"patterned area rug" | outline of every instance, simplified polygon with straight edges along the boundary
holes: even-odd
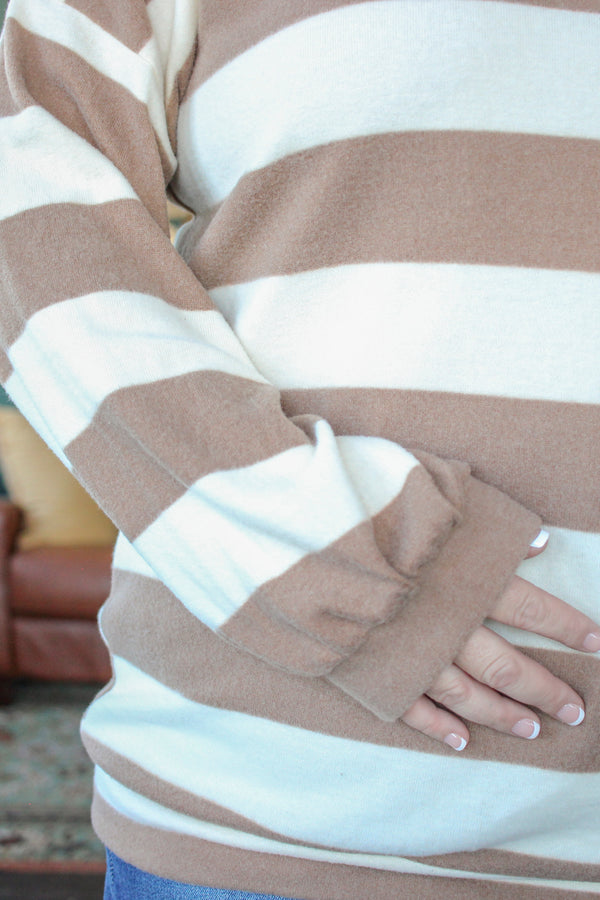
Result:
[[[98,871],[102,868],[104,849],[92,830],[89,820],[92,784],[92,768],[79,739],[79,722],[83,711],[98,690],[98,686],[65,684],[23,683],[18,686],[14,704],[0,708],[0,869],[20,869],[42,864],[45,870]]]

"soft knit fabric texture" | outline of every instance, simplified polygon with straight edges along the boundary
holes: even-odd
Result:
[[[409,729],[399,719],[489,614],[544,520],[551,531],[550,549],[518,571],[596,618],[600,615],[600,475],[598,463],[600,316],[600,3],[589,0],[372,0],[12,0],[2,41],[0,157],[5,178],[0,199],[2,380],[14,402],[119,527],[112,592],[99,621],[113,659],[114,678],[83,718],[82,737],[97,766],[93,818],[100,837],[124,860],[165,878],[319,900],[374,898],[591,896],[600,893],[599,661],[535,635],[497,628],[582,693],[589,713],[585,726],[572,730],[544,717],[542,735],[532,743],[476,727],[464,756]],[[166,216],[166,189],[196,214],[171,247]]]

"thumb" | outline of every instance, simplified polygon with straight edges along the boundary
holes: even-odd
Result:
[[[538,535],[530,545],[526,557],[528,559],[536,556],[543,552],[547,545],[550,536],[548,531],[544,529],[541,529]]]

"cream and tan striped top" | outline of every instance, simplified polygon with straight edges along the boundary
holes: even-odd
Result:
[[[2,41],[0,172],[2,380],[18,406],[119,526],[112,591],[99,622],[113,659],[114,678],[83,718],[83,740],[97,767],[93,816],[99,836],[124,859],[164,877],[314,900],[582,897],[600,895],[600,660],[537,636],[495,626],[585,696],[588,720],[574,731],[544,716],[540,738],[530,743],[474,725],[468,750],[459,755],[398,721],[491,610],[515,570],[593,616],[600,617],[600,1],[587,0],[11,0]],[[196,215],[170,245],[165,207],[167,188]],[[536,559],[520,563],[542,519],[552,533],[549,549]]]

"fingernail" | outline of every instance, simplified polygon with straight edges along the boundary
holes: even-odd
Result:
[[[540,724],[532,719],[521,719],[512,727],[512,733],[518,736],[531,740],[535,739],[540,734]]]
[[[583,720],[585,716],[585,712],[581,707],[574,703],[570,703],[563,706],[557,714],[557,718],[566,724],[573,726],[579,725]]]
[[[531,542],[530,547],[536,549],[544,547],[547,543],[549,539],[550,535],[548,531],[542,528],[539,533],[535,539]]]
[[[596,652],[600,651],[600,634],[591,632],[587,635],[583,643],[583,648],[587,651]]]
[[[454,749],[458,751],[462,751],[467,745],[467,741],[462,737],[455,733],[450,733],[444,738],[444,742]]]

